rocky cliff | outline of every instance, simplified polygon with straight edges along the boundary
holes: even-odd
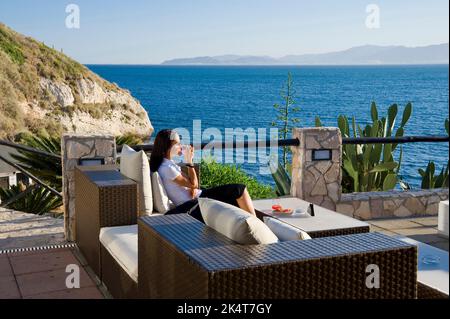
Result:
[[[28,37],[21,35],[0,23],[0,138],[13,137],[18,133],[23,132],[58,134],[63,132],[78,133],[100,133],[118,135],[132,134],[142,137],[149,137],[153,131],[148,114],[136,99],[127,91],[101,78],[82,65],[71,59],[62,53]]]

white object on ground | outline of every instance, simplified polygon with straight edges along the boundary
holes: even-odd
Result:
[[[418,282],[448,295],[449,293],[449,256],[448,252],[403,236],[396,236],[396,238],[410,244],[416,245],[418,248],[418,273],[417,278]]]
[[[438,230],[440,235],[444,237],[449,238],[449,200],[445,201],[441,201],[439,204],[438,225]]]

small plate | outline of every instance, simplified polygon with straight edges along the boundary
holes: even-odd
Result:
[[[298,208],[294,210],[294,215],[297,217],[311,217],[310,215],[305,209],[301,208]]]
[[[440,257],[435,255],[426,255],[422,257],[422,263],[429,265],[435,265],[440,263]]]
[[[292,210],[289,212],[285,212],[277,211],[273,210],[272,213],[273,214],[280,216],[288,216],[292,215],[294,211]]]

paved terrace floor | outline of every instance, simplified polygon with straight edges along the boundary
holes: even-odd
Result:
[[[369,221],[371,230],[371,232],[380,232],[391,236],[402,235],[446,251],[449,252],[449,240],[438,235],[438,219],[437,215],[432,217],[427,217],[396,219],[373,220]]]
[[[17,212],[0,208],[0,253],[0,275],[0,298],[81,298],[85,299],[96,298],[111,298],[104,286],[100,283],[76,248],[56,248],[30,251],[26,248],[36,247],[65,245],[62,219],[56,219]],[[437,217],[377,220],[369,221],[372,232],[379,232],[394,236],[403,235],[447,251],[449,250],[449,241],[439,236],[437,230]],[[79,266],[81,278],[80,289],[67,289],[65,283],[68,273],[65,272],[67,264],[75,264]],[[19,251],[14,250],[19,247]]]
[[[64,239],[64,219],[56,219],[51,217],[34,215],[0,208],[0,299],[30,299],[34,298],[43,299],[47,298],[54,299],[62,298],[67,299],[98,299],[110,297],[104,286],[100,283],[76,248],[70,246]],[[78,265],[80,272],[80,289],[67,289],[66,284],[68,274],[65,267],[70,264]]]

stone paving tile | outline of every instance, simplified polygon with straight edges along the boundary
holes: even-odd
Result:
[[[412,222],[425,226],[432,227],[437,227],[438,225],[438,221],[437,217],[422,217],[424,218],[419,218],[411,219]]]
[[[10,259],[13,270],[16,275],[46,271],[58,269],[65,269],[67,265],[71,264],[75,264],[79,265],[78,261],[73,255],[69,249],[67,249],[64,251],[54,252],[50,250],[39,254],[33,254],[22,256],[11,256]]]
[[[427,244],[441,242],[446,241],[437,235],[437,231],[435,228],[429,227],[421,227],[423,228],[405,229],[400,229],[390,230],[397,233],[406,236],[416,240]]]
[[[370,220],[369,223],[374,226],[388,230],[396,229],[411,228],[418,228],[422,227],[422,226],[407,219],[384,219],[382,220]]]
[[[381,231],[376,231],[374,232],[378,232],[386,235],[389,236],[393,237],[399,235],[398,233],[395,233],[391,231],[385,230],[379,230]]]
[[[48,249],[42,249],[30,250],[22,251],[8,252],[7,254],[11,259],[11,257],[20,256],[26,256],[39,254],[54,253],[65,251],[69,250],[71,248],[50,248]]]
[[[374,225],[370,225],[370,232],[379,232],[385,230],[382,228],[378,227]]]
[[[65,243],[64,232],[64,220],[61,218],[53,218],[49,216],[42,216],[9,210],[0,209],[0,250],[31,247],[43,246],[51,244],[58,244]]]
[[[407,236],[412,235],[433,235],[437,237],[437,231],[435,228],[431,227],[416,227],[414,228],[405,228],[393,229],[389,229],[390,231],[403,235]]]
[[[446,241],[434,243],[432,243],[429,245],[436,247],[436,248],[444,250],[448,252],[449,250],[449,242],[448,240]]]
[[[11,268],[9,260],[7,255],[0,255],[0,277],[10,277],[14,275]]]
[[[85,266],[84,269],[89,276],[97,286],[100,286],[102,283],[100,279],[98,277],[94,272],[91,267],[87,266]]]
[[[67,289],[59,291],[54,291],[54,292],[31,295],[23,298],[26,299],[104,299],[102,293],[95,287],[85,287],[87,288],[71,289]]]
[[[25,297],[40,294],[54,292],[63,290],[67,289],[66,284],[66,279],[68,275],[65,271],[65,269],[57,269],[57,270],[33,273],[25,274],[16,276],[17,281],[21,294]],[[80,266],[80,288],[89,287],[97,287],[94,283],[83,268]]]
[[[84,267],[88,265],[88,263],[87,261],[81,253],[77,248],[70,249],[77,260],[78,260],[79,264],[83,266]]]
[[[0,299],[17,299],[21,298],[21,296],[14,276],[3,276],[5,277],[0,277]]]
[[[104,299],[114,299],[112,295],[110,293],[107,288],[104,284],[100,284],[102,285],[97,286],[97,288],[101,293]]]

